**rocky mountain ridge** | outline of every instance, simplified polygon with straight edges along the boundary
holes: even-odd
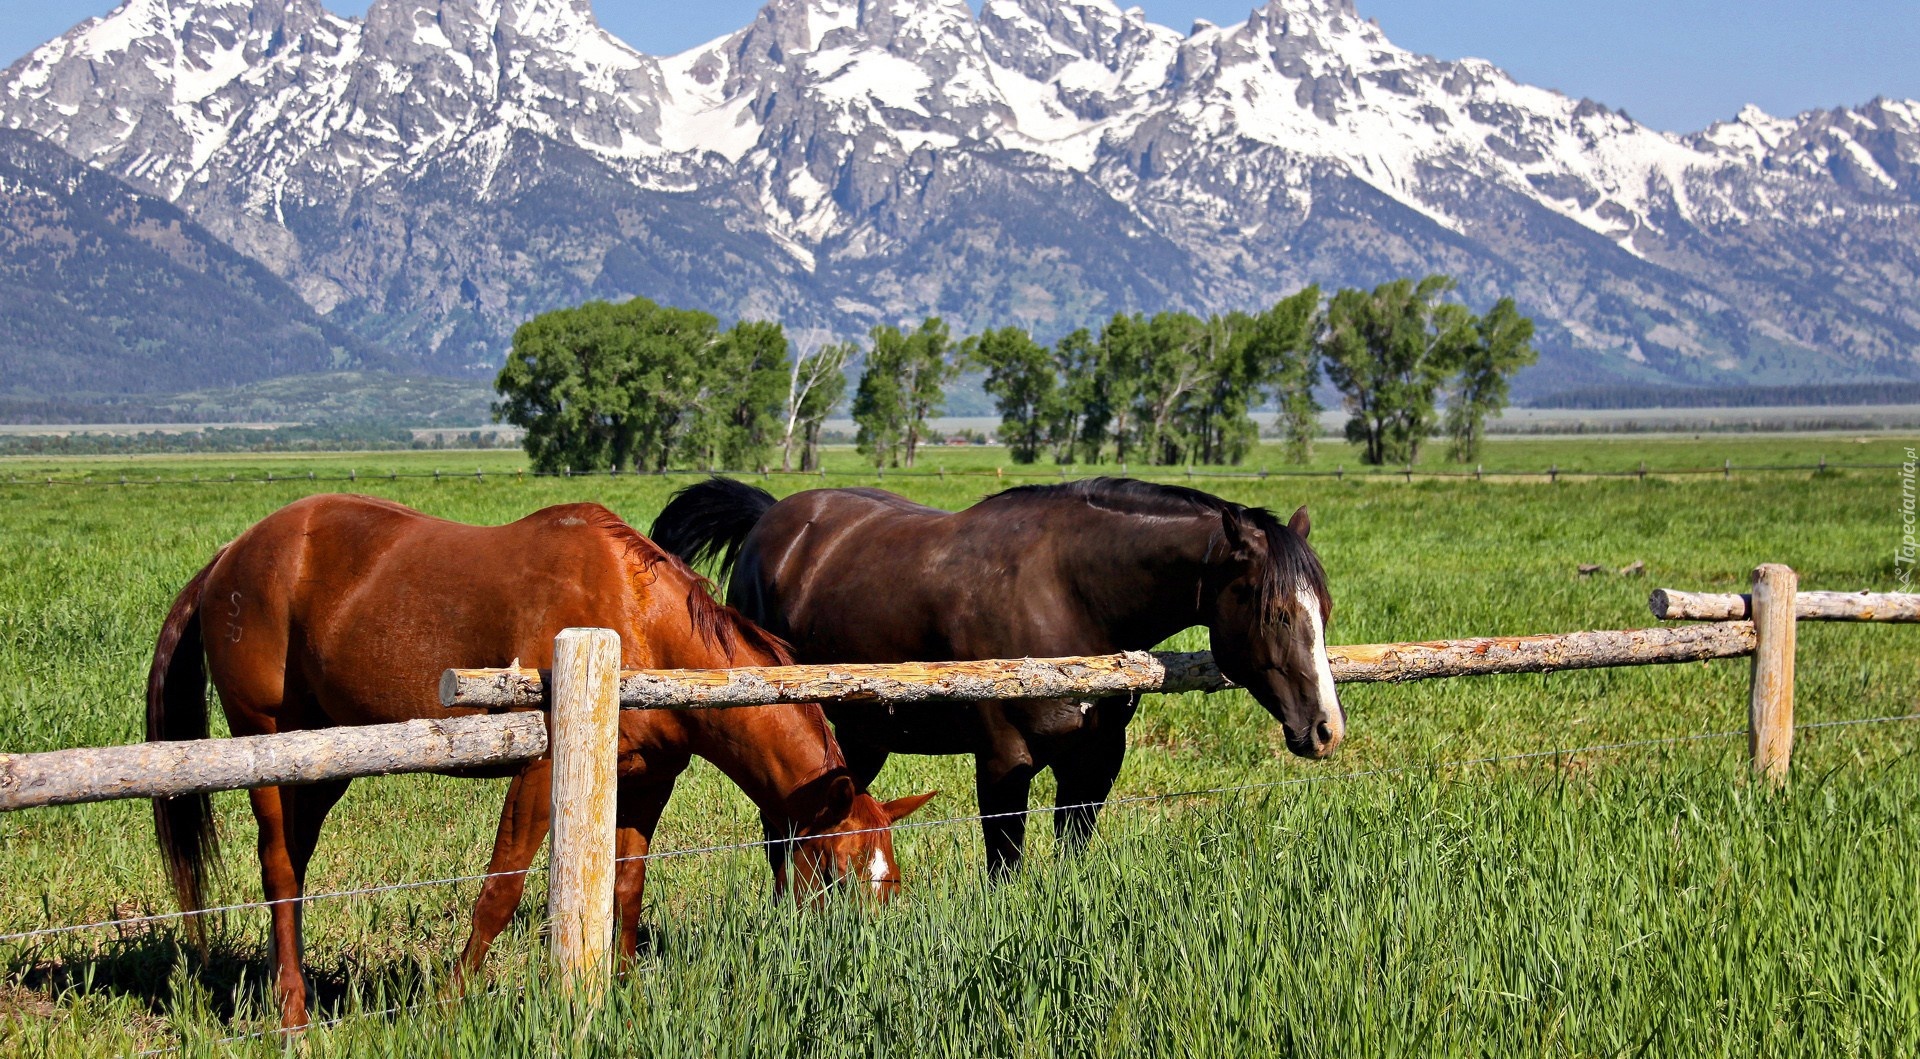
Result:
[[[334,17],[315,0],[131,0],[33,52],[0,77],[0,125],[33,130],[82,160],[167,200],[279,274],[329,320],[429,370],[484,371],[498,362],[518,321],[557,304],[638,294],[730,315],[767,315],[837,334],[935,311],[968,328],[1019,322],[1047,336],[1123,311],[1252,307],[1309,282],[1352,286],[1435,269],[1458,275],[1470,302],[1512,294],[1542,322],[1543,376],[1560,381],[1786,381],[1920,375],[1920,103],[1893,100],[1778,119],[1752,109],[1690,137],[1658,133],[1603,105],[1518,83],[1483,60],[1442,61],[1397,48],[1347,0],[1272,0],[1239,25],[1174,31],[1102,0],[987,0],[977,17],[963,0],[773,0],[741,31],[673,57],[645,56],[600,29],[585,0],[376,0],[364,19]]]
[[[0,325],[0,413],[10,414],[11,398],[52,395],[85,396],[239,384],[284,375],[360,367],[389,368],[391,363],[361,340],[317,316],[277,275],[228,247],[174,206],[84,165],[34,134],[0,129]]]

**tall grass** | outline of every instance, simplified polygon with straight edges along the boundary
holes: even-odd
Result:
[[[307,911],[308,956],[323,1015],[345,1018],[301,1045],[318,1054],[678,1053],[1155,1054],[1915,1054],[1920,953],[1915,924],[1919,723],[1803,731],[1790,789],[1775,795],[1747,783],[1739,737],[1435,771],[1427,763],[1735,730],[1744,726],[1745,663],[1729,663],[1344,688],[1353,736],[1332,762],[1287,757],[1266,714],[1241,694],[1160,696],[1143,704],[1117,795],[1287,782],[1266,791],[1113,807],[1086,857],[1055,861],[1048,818],[1035,817],[1029,872],[998,890],[979,881],[978,832],[970,825],[907,829],[898,838],[908,896],[882,912],[841,905],[810,915],[767,901],[765,861],[754,851],[658,860],[649,877],[651,944],[593,1021],[577,1027],[542,975],[543,876],[533,876],[522,915],[494,953],[489,994],[441,1003],[440,978],[466,929],[471,883],[316,902]],[[1735,590],[1757,561],[1789,562],[1809,589],[1891,589],[1896,480],[1884,472],[1533,484],[1216,480],[1205,488],[1283,511],[1307,501],[1336,596],[1333,639],[1357,642],[1643,626],[1651,586]],[[139,739],[138,693],[155,631],[173,593],[224,540],[313,485],[0,488],[0,749],[23,752]],[[180,1043],[191,1053],[278,1050],[273,1038],[215,1043],[269,1027],[262,912],[227,915],[202,966],[167,925],[0,943],[0,1053],[105,1054]],[[113,803],[0,815],[0,934],[170,908],[142,803]],[[499,782],[400,776],[356,783],[323,834],[309,884],[317,892],[470,873],[483,868],[502,791]],[[1912,629],[1808,624],[1801,629],[1799,712],[1802,722],[1908,714],[1920,708]],[[448,518],[497,523],[562,500],[599,499],[644,528],[675,481],[628,479],[354,483]],[[757,838],[753,809],[709,767],[683,779],[655,843],[664,850]],[[882,796],[939,787],[927,819],[974,812],[966,759],[896,757],[878,781]],[[216,901],[258,899],[244,796],[215,798],[230,849]],[[336,466],[323,460],[60,463],[99,477]],[[1670,450],[1519,442],[1530,459],[1629,465]],[[944,507],[971,503],[992,481],[888,478],[885,484]],[[1804,462],[1813,443],[1755,439],[1773,462]],[[336,457],[337,465],[431,467],[432,457]],[[1582,562],[1620,568],[1640,559],[1649,577],[1577,576]]]

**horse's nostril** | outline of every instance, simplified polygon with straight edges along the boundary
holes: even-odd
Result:
[[[1316,726],[1316,734],[1319,742],[1324,745],[1333,741],[1334,735],[1330,726],[1327,722],[1323,721]]]

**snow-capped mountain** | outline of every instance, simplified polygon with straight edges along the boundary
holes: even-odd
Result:
[[[604,32],[583,0],[377,0],[363,21],[332,16],[314,0],[134,0],[33,52],[0,77],[0,124],[35,131],[84,161],[167,199],[280,274],[319,312],[431,368],[487,368],[498,362],[518,321],[556,304],[633,295],[844,332],[937,311],[964,328],[1020,322],[1045,336],[1128,310],[1249,308],[1310,282],[1339,287],[1439,269],[1459,276],[1472,302],[1511,293],[1537,318],[1553,383],[1605,378],[1790,380],[1920,375],[1920,103],[1893,101],[1781,119],[1753,110],[1687,138],[1656,132],[1600,104],[1521,84],[1484,61],[1445,62],[1399,49],[1345,0],[1273,0],[1233,27],[1199,23],[1183,35],[1102,0],[989,0],[976,16],[963,0],[773,0],[744,30],[676,56],[647,57]]]

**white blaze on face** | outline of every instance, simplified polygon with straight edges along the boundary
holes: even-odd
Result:
[[[870,881],[876,895],[881,893],[885,884],[891,877],[891,867],[883,850],[875,847],[868,869]]]
[[[1311,648],[1315,673],[1317,702],[1320,712],[1320,720],[1324,721],[1336,740],[1344,738],[1344,720],[1338,705],[1337,693],[1330,665],[1318,597],[1309,587],[1298,589],[1297,600],[1302,611],[1306,615],[1311,636]]]

